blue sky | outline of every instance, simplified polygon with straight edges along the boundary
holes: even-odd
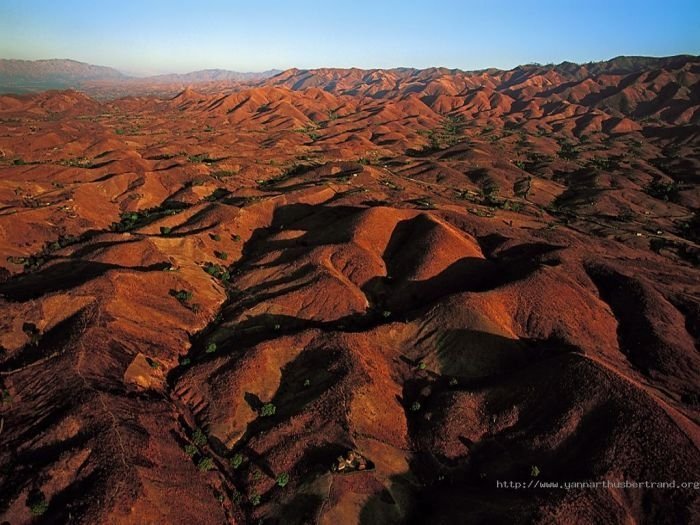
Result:
[[[203,0],[195,1],[173,0],[0,0],[0,57],[29,59],[46,58],[69,58],[140,74],[183,72],[208,68],[259,71],[271,68],[353,67],[442,66],[474,69],[489,67],[509,68],[522,63],[601,60],[620,55],[645,55],[700,54],[700,0],[539,0],[402,0],[343,1],[279,0]]]

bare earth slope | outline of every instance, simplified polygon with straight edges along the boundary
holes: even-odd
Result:
[[[511,71],[389,70],[288,70],[253,87],[183,91],[169,100],[134,96],[102,103],[74,90],[0,98],[0,520],[9,523],[281,523],[435,523],[697,523],[700,517],[698,489],[680,487],[700,473],[700,282],[699,257],[700,63],[694,56],[665,59],[618,59],[602,64],[519,67]],[[565,481],[675,481],[677,488],[561,488]],[[502,482],[523,483],[528,489],[499,486]]]

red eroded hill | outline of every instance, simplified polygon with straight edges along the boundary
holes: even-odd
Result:
[[[211,73],[212,83],[191,86],[167,97],[134,96],[102,102],[74,90],[0,96],[0,519],[9,523],[402,523],[694,523],[700,518],[698,492],[689,486],[700,470],[700,353],[699,189],[700,155],[697,57],[631,58],[587,65],[523,66],[510,71],[293,69],[247,85]],[[676,483],[676,489],[613,484],[620,481]]]

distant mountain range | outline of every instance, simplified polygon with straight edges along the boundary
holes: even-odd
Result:
[[[688,54],[668,57],[621,56],[605,61],[578,64],[571,62],[544,65],[535,63],[518,66],[508,71],[493,68],[475,71],[467,71],[437,67],[425,69],[404,68],[380,69],[335,68],[272,70],[257,73],[232,71],[221,69],[208,69],[182,74],[168,74],[143,77],[129,76],[115,69],[66,59],[39,60],[35,61],[0,59],[0,93],[25,93],[56,89],[78,89],[97,99],[111,99],[129,95],[153,95],[163,97],[173,96],[186,87],[196,85],[199,92],[212,93],[224,88],[233,88],[240,84],[266,84],[294,89],[318,87],[324,90],[354,95],[362,92],[375,94],[395,90],[398,82],[429,82],[437,76],[461,77],[467,75],[471,84],[492,76],[507,73],[507,82],[514,85],[533,75],[544,75],[543,82],[550,83],[562,80],[545,75],[564,75],[569,81],[579,81],[600,75],[627,75],[655,69],[678,69],[691,60],[693,69],[697,68],[697,58]]]
[[[263,80],[281,73],[281,70],[270,70],[258,73],[252,72],[239,72],[221,69],[207,69],[183,74],[167,74],[135,79],[149,81],[155,83],[198,83],[209,82],[232,81],[254,81]]]
[[[72,60],[58,59],[29,61],[23,60],[0,59],[0,89],[4,92],[21,92],[47,89],[79,87],[81,83],[88,81],[117,81],[130,78],[122,73],[112,68],[93,65]]]
[[[67,59],[55,59],[30,61],[26,60],[0,59],[0,93],[22,93],[54,89],[65,89],[69,88],[84,89],[100,84],[141,85],[178,84],[196,84],[212,82],[235,82],[258,81],[279,74],[280,70],[273,70],[257,73],[241,72],[219,69],[210,69],[182,74],[169,74],[144,77],[129,76],[113,68],[94,65]]]

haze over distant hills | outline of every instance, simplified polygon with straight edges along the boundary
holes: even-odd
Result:
[[[37,60],[33,61],[6,59],[0,59],[0,89],[4,92],[23,92],[47,89],[77,87],[85,81],[104,80],[121,80],[127,78],[127,76],[113,68],[92,65],[72,60],[64,59]]]
[[[474,76],[492,74],[504,71],[496,68],[471,71],[436,67],[423,70],[405,67],[383,69],[333,68],[273,70],[258,72],[240,72],[223,69],[207,69],[181,74],[164,74],[142,77],[128,75],[113,68],[89,64],[69,59],[27,60],[0,59],[0,93],[11,94],[29,93],[51,89],[78,89],[97,99],[110,99],[128,95],[144,95],[173,96],[187,86],[196,85],[201,91],[212,92],[241,83],[256,83],[279,76],[273,83],[284,83],[290,87],[283,79],[292,77],[300,84],[295,87],[320,85],[327,91],[335,89],[336,85],[327,83],[329,78],[343,79],[345,83],[351,77],[365,85],[374,76],[376,80],[387,76],[432,78],[436,74],[461,74],[470,73]],[[689,54],[667,57],[620,56],[606,61],[579,64],[571,62],[543,65],[534,63],[518,66],[511,70],[516,78],[518,73],[527,76],[536,70],[551,71],[577,81],[596,75],[609,74],[617,75],[638,73],[650,69],[676,69],[694,57]]]
[[[208,82],[233,81],[255,81],[270,77],[281,71],[273,70],[256,73],[231,71],[222,69],[210,69],[182,74],[169,74],[140,77],[127,75],[113,68],[89,64],[69,59],[27,60],[0,59],[0,93],[23,93],[54,89],[63,89],[72,88],[84,90],[88,92],[97,84],[109,83],[135,87],[158,84],[196,84]]]
[[[281,72],[281,70],[271,70],[260,72],[239,72],[222,69],[207,69],[183,74],[168,74],[145,77],[149,81],[166,83],[175,82],[188,82],[195,83],[215,81],[253,81],[265,79],[275,75]]]

